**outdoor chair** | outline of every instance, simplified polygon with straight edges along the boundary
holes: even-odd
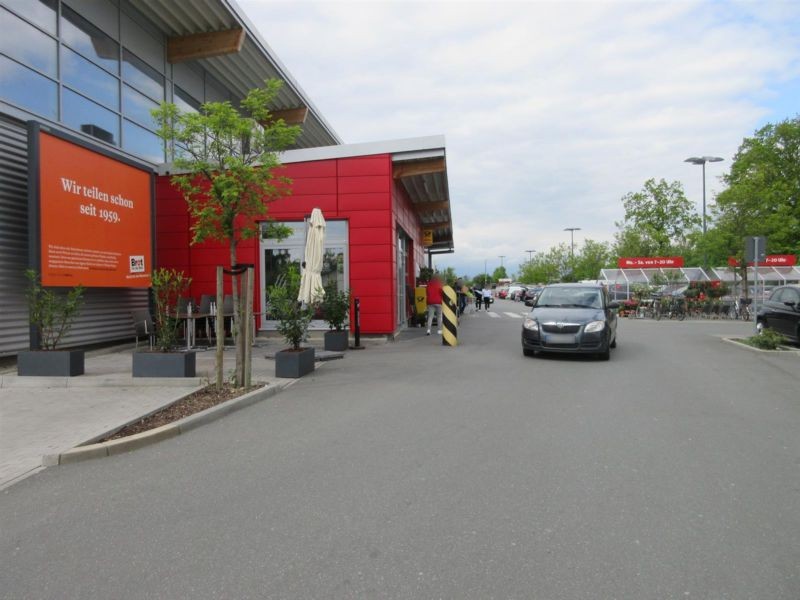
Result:
[[[149,348],[152,350],[155,344],[155,329],[151,314],[148,309],[144,309],[134,311],[131,313],[136,340],[136,348],[138,348],[139,338],[146,338],[149,342]]]
[[[233,299],[233,295],[225,295],[223,299],[222,316],[222,324],[221,333],[225,336],[225,320],[229,318],[229,330],[235,342],[235,313]]]
[[[203,294],[201,297],[199,306],[197,312],[197,316],[204,319],[204,330],[206,340],[211,340],[211,330],[212,326],[211,313],[211,305],[215,300],[215,296],[210,294]]]

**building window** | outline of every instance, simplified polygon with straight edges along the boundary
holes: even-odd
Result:
[[[55,82],[5,57],[0,54],[0,97],[10,103],[52,120],[56,120],[58,116],[58,87]]]
[[[67,48],[62,47],[62,82],[67,85],[114,110],[119,110],[119,80],[102,69]]]
[[[176,105],[180,112],[184,113],[195,112],[199,112],[201,103],[186,92],[177,86],[174,86],[174,104]]]
[[[64,87],[62,97],[63,116],[62,121],[69,126],[73,128],[110,144],[118,145],[119,135],[119,116],[114,113],[103,108],[99,105]]]
[[[4,9],[0,8],[0,26],[3,30],[0,34],[0,52],[1,52],[52,77],[57,77],[57,44],[56,40]]]
[[[164,76],[160,74],[157,70],[150,66],[127,50],[123,49],[123,80],[141,93],[146,95],[160,103],[164,98]]]
[[[3,0],[3,3],[17,13],[44,30],[54,35],[56,34],[57,11],[57,0]],[[4,21],[3,28],[4,35],[12,32],[6,28]]]
[[[119,44],[100,30],[67,7],[62,5],[61,38],[63,42],[92,61],[115,74],[119,75]]]
[[[164,153],[162,140],[155,134],[126,120],[123,120],[123,148],[152,162],[159,163],[164,162]]]
[[[156,127],[156,124],[152,116],[150,111],[159,107],[158,103],[144,96],[126,85],[123,85],[123,114],[127,117],[132,119],[144,126],[150,128]]]

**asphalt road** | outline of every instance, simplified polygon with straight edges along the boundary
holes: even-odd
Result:
[[[721,335],[749,333],[743,323],[620,321],[619,344],[608,363],[576,357],[525,358],[519,344],[522,305],[498,300],[492,309],[501,316],[469,315],[461,326],[459,348],[443,348],[438,337],[411,330],[402,341],[362,351],[327,365],[279,395],[191,433],[121,456],[49,469],[0,493],[0,598],[288,598],[751,599],[800,599],[800,356],[757,354],[723,342]]]

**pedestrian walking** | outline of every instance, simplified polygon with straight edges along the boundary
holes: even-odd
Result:
[[[442,318],[442,282],[435,273],[428,283],[426,288],[427,304],[427,326],[426,335],[430,335],[432,322],[434,314],[436,312],[437,325],[438,329],[436,334],[441,334]]]
[[[482,289],[478,288],[474,288],[475,301],[476,311],[480,311],[483,300]]]
[[[489,311],[489,306],[493,301],[491,289],[487,287],[482,290],[483,301],[485,310]]]
[[[467,293],[467,289],[461,277],[458,277],[454,285],[454,288],[456,292],[457,296],[457,316],[461,316],[463,314],[466,307]]]

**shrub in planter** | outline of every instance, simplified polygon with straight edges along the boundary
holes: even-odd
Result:
[[[268,290],[269,308],[277,321],[277,330],[292,347],[276,352],[276,377],[299,377],[314,370],[314,347],[301,348],[301,344],[305,338],[309,324],[313,317],[315,310],[315,306],[305,306],[297,301],[300,285],[300,276],[295,266],[290,266],[283,277]]]
[[[57,350],[57,346],[70,329],[80,311],[83,301],[84,288],[79,285],[68,291],[66,295],[58,295],[51,290],[42,287],[39,275],[35,270],[28,269],[25,273],[29,283],[26,295],[29,308],[29,321],[36,330],[39,343],[33,343],[30,351],[20,352],[17,358],[18,375],[29,376],[76,376],[84,373],[84,350]]]
[[[349,315],[352,297],[349,290],[338,290],[336,283],[330,283],[325,289],[325,294],[321,304],[323,318],[328,324],[331,331],[326,332],[324,336],[325,350],[336,351],[343,351],[348,348],[349,338],[349,332],[346,326]]]
[[[776,350],[782,345],[788,343],[784,336],[770,328],[763,328],[759,334],[743,340],[748,344],[754,347],[764,350]]]
[[[155,308],[155,321],[156,335],[155,350],[151,351],[144,350],[133,353],[133,377],[194,377],[196,372],[196,353],[177,351],[178,332],[181,321],[176,317],[179,298],[185,293],[191,283],[191,278],[185,276],[183,272],[172,269],[161,268],[154,271],[152,277],[152,285]]]

